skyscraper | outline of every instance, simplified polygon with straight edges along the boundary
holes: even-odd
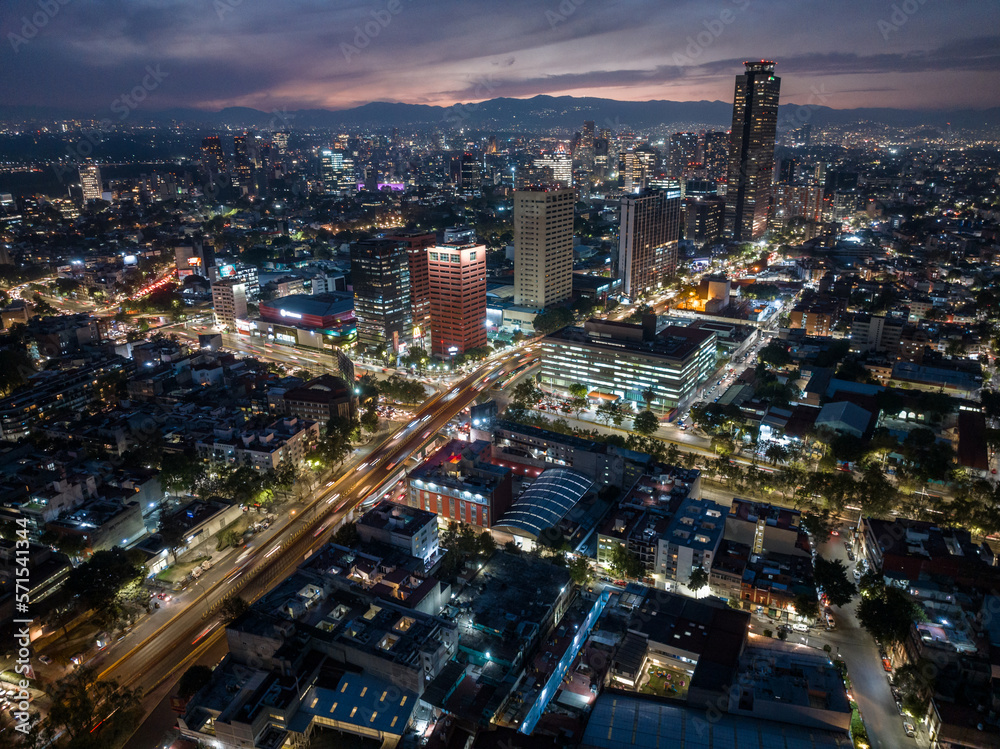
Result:
[[[573,234],[575,191],[571,188],[532,187],[514,192],[515,304],[532,308],[545,309],[569,300],[572,292],[573,249]]]
[[[272,140],[276,150],[279,155],[283,155],[287,154],[288,147],[289,133],[286,131],[275,131]]]
[[[93,200],[101,200],[103,191],[101,174],[99,167],[95,164],[87,164],[79,167],[79,173],[84,203]]]
[[[665,278],[676,270],[680,224],[681,195],[679,190],[673,191],[648,190],[638,195],[626,195],[621,198],[618,269],[623,282],[624,295],[634,298],[661,286]]]
[[[486,246],[471,244],[467,245],[440,245],[427,249],[430,304],[432,349],[437,356],[453,356],[464,353],[470,349],[486,345]]]
[[[699,137],[697,133],[691,132],[680,132],[671,134],[669,145],[669,177],[681,178],[685,176],[688,164],[699,161]]]
[[[482,158],[476,154],[468,152],[464,152],[460,158],[460,184],[462,192],[466,194],[470,194],[475,191],[481,189],[483,180],[483,169]]]
[[[323,191],[327,194],[336,194],[339,190],[339,176],[343,166],[343,158],[341,153],[327,149],[323,149],[320,153],[320,180],[323,186]]]
[[[251,156],[254,136],[245,133],[241,135],[234,136],[234,184],[238,186],[247,187],[251,186],[253,171],[253,160]]]
[[[780,81],[774,74],[775,62],[766,60],[745,62],[745,73],[736,77],[732,124],[730,136],[726,215],[725,222],[727,235],[738,241],[752,241],[760,238],[766,231],[771,190]]]
[[[413,329],[412,335],[415,345],[422,343],[425,349],[430,331],[430,293],[428,273],[428,258],[427,249],[436,243],[435,233],[426,233],[414,230],[398,232],[385,236],[386,240],[397,242],[406,248],[409,266],[411,289],[411,313]]]
[[[594,163],[595,125],[594,121],[585,121],[583,127],[580,140],[578,157],[585,169],[589,171],[593,169]]]
[[[543,168],[548,167],[552,169],[553,179],[562,186],[567,188],[572,186],[573,182],[572,157],[566,153],[551,153],[549,154],[543,154],[534,160],[534,166],[537,168]]]
[[[203,139],[201,148],[202,154],[202,166],[211,181],[213,180],[226,172],[224,154],[219,136],[208,136]]]
[[[709,131],[704,134],[701,147],[702,159],[708,179],[718,182],[725,180],[727,175],[729,150],[729,133],[722,131]]]
[[[384,239],[366,239],[351,244],[351,275],[354,293],[359,351],[388,360],[390,352],[398,352],[401,345],[410,341],[412,333],[411,286],[407,248],[398,242]]]

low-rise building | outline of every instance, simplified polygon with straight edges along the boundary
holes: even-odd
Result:
[[[393,502],[383,501],[363,515],[357,522],[356,527],[363,542],[375,541],[399,548],[426,563],[437,557],[439,541],[437,514]]]
[[[456,521],[490,529],[510,507],[512,500],[512,478],[510,469],[492,464],[488,459],[489,443],[480,439],[469,443],[453,439],[409,473],[407,479],[408,506],[433,513],[440,517],[441,522]]]

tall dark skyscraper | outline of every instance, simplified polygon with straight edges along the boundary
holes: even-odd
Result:
[[[623,282],[623,290],[626,295],[633,298],[655,290],[661,286],[666,276],[676,272],[680,223],[681,201],[680,190],[662,191],[653,190],[636,195],[628,195],[621,198],[618,269]]]
[[[745,61],[746,72],[736,78],[732,125],[730,135],[728,181],[726,199],[725,229],[728,236],[737,241],[752,241],[760,238],[766,230],[773,172],[774,152],[780,81],[774,74],[775,63],[771,61]]]
[[[241,135],[234,136],[234,180],[238,186],[247,187],[251,184],[253,173],[253,160],[251,154],[254,135],[245,133]]]
[[[729,133],[722,131],[708,131],[703,135],[701,147],[702,160],[708,179],[718,182],[725,180],[727,175],[729,150]]]
[[[691,132],[680,132],[671,134],[669,144],[669,156],[668,163],[670,177],[680,178],[684,176],[690,163],[699,161],[699,137],[697,133]]]
[[[355,300],[355,315],[357,323],[358,350],[371,355],[384,354],[388,361],[390,352],[398,352],[402,344],[410,342],[412,333],[411,283],[408,250],[404,244],[380,238],[356,241],[351,247],[351,274]]]
[[[219,136],[208,136],[203,139],[201,148],[202,150],[202,166],[208,175],[210,179],[215,179],[226,172],[224,154]]]

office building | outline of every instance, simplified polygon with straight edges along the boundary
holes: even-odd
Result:
[[[202,159],[202,167],[210,181],[226,173],[226,168],[224,154],[219,136],[208,136],[203,139],[201,147]]]
[[[254,144],[254,135],[246,133],[234,137],[234,185],[247,188],[251,185],[253,176],[253,160],[252,153],[255,149]]]
[[[363,515],[357,522],[356,527],[362,542],[367,544],[377,542],[403,549],[406,553],[426,563],[432,560],[437,556],[439,545],[438,518],[436,514],[402,504],[387,501],[383,501]]]
[[[459,181],[462,192],[468,194],[481,188],[483,180],[483,165],[481,157],[469,152],[464,152],[460,158],[459,173]]]
[[[79,167],[79,174],[83,197],[84,202],[101,199],[103,192],[101,173],[98,165],[94,164],[88,164]]]
[[[603,136],[594,139],[594,165],[593,169],[596,176],[602,177],[607,174],[609,163],[609,140]]]
[[[541,342],[542,359],[540,382],[556,391],[566,391],[574,383],[585,384],[593,397],[612,396],[641,409],[646,403],[645,392],[653,390],[652,411],[662,413],[689,403],[694,397],[696,390],[713,371],[716,359],[716,334],[712,331],[676,326],[657,331],[655,315],[646,315],[641,324],[622,323],[591,318],[582,327],[567,327],[548,336]]]
[[[626,195],[621,198],[618,269],[623,282],[623,293],[631,299],[649,293],[662,286],[667,276],[676,272],[679,234],[680,230],[680,193],[651,190],[638,195]]]
[[[578,148],[578,159],[586,170],[592,170],[594,166],[595,146],[595,125],[594,121],[585,121],[582,130]]]
[[[720,182],[725,180],[727,176],[729,153],[729,133],[722,131],[708,131],[703,136],[701,148],[702,161],[707,178],[715,182]]]
[[[226,279],[235,278],[246,284],[246,292],[248,300],[256,300],[259,295],[259,273],[256,266],[242,263],[216,265],[208,269],[210,280],[214,281]]]
[[[701,243],[710,243],[716,241],[722,234],[725,205],[724,199],[718,198],[707,198],[703,199],[685,199],[685,226],[684,233],[685,239]]]
[[[792,224],[795,219],[800,219],[813,223],[822,223],[825,206],[823,188],[818,186],[797,186],[790,184],[779,184],[774,187],[773,194],[773,209],[771,217],[771,224],[777,227],[786,227]]]
[[[430,323],[433,354],[440,356],[454,356],[486,345],[486,246],[473,244],[464,246],[448,245],[433,246],[427,250],[428,283],[430,302]]]
[[[572,159],[569,154],[557,152],[558,153],[544,154],[534,160],[534,166],[541,169],[550,168],[552,171],[553,180],[561,186],[566,188],[571,187],[573,183],[572,172]]]
[[[572,293],[573,249],[573,230],[575,193],[574,189],[535,187],[514,192],[515,305],[543,309],[569,301]]]
[[[275,149],[279,155],[283,156],[287,154],[288,148],[289,132],[285,131],[278,131],[273,133],[272,140]]]
[[[350,419],[357,411],[358,398],[354,391],[354,382],[329,374],[323,374],[297,387],[284,391],[276,405],[285,415],[298,417],[325,425],[333,418]],[[349,369],[353,373],[353,365]]]
[[[216,326],[225,329],[234,329],[236,325],[236,319],[247,317],[247,303],[246,284],[234,278],[229,278],[212,283],[213,306]]]
[[[339,190],[339,174],[342,168],[343,162],[342,154],[328,149],[325,149],[320,152],[320,181],[326,194],[336,194]]]
[[[391,353],[398,353],[401,347],[412,339],[411,282],[408,251],[404,245],[387,239],[367,239],[353,243],[351,247],[351,271],[354,294],[359,351],[388,361]]]
[[[774,149],[779,97],[780,79],[774,75],[775,62],[762,60],[745,62],[746,72],[736,77],[732,124],[730,135],[726,217],[726,234],[736,241],[755,241],[766,232],[773,173]]]
[[[422,345],[425,349],[429,342],[430,320],[430,294],[427,249],[436,244],[435,234],[416,231],[398,231],[384,238],[389,241],[398,242],[406,248],[409,266],[411,287],[410,294],[411,298],[412,336],[415,345]],[[445,230],[446,240],[448,231]]]
[[[680,132],[671,134],[669,144],[668,170],[670,177],[681,178],[687,174],[689,164],[700,162],[699,153],[699,134],[692,132]]]

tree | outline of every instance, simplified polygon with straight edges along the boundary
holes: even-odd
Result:
[[[659,428],[659,421],[655,414],[649,410],[644,410],[637,415],[633,422],[633,429],[640,434],[648,436],[656,433]]]
[[[768,344],[761,349],[758,355],[758,360],[763,364],[777,368],[783,367],[791,363],[791,357],[788,351],[786,344],[777,338],[773,338]]]
[[[247,601],[238,595],[228,597],[224,600],[220,608],[220,613],[224,622],[231,623],[248,611],[250,607]]]
[[[793,600],[793,605],[797,614],[807,620],[814,620],[818,618],[819,614],[819,605],[816,597],[815,592],[803,592],[796,595]]]
[[[773,466],[780,462],[787,460],[789,456],[789,452],[787,448],[778,442],[769,442],[765,449],[764,456],[767,461]]]
[[[373,401],[366,410],[362,414],[360,418],[361,425],[367,432],[372,433],[376,432],[378,429],[380,419]]]
[[[617,428],[622,424],[626,416],[626,410],[619,400],[604,400],[597,408],[597,416],[608,426],[613,422]]]
[[[919,609],[905,592],[893,586],[885,586],[880,590],[862,596],[855,613],[860,624],[874,639],[883,644],[889,645],[903,642],[908,635],[911,625],[920,615]]]
[[[210,683],[213,671],[210,667],[196,664],[188,668],[181,677],[177,686],[177,694],[182,700],[187,700],[194,696],[200,689]]]
[[[352,547],[359,542],[360,536],[357,530],[356,523],[343,523],[333,535],[331,539],[332,542],[346,547]]]
[[[557,307],[542,313],[536,316],[532,324],[534,329],[537,334],[546,335],[569,325],[573,322],[573,314],[568,308]]]
[[[69,738],[65,745],[69,749],[99,749],[117,745],[133,732],[140,707],[138,692],[121,687],[115,680],[99,681],[93,668],[84,666],[60,679],[50,690],[52,705],[45,721],[48,732],[53,735],[62,732]]]
[[[490,557],[496,550],[497,546],[494,538],[488,531],[484,531],[479,534],[477,541],[478,549],[479,554],[486,558]]]
[[[575,398],[586,398],[589,391],[586,385],[579,383],[571,383],[568,388],[568,392]]]
[[[841,560],[828,560],[820,556],[816,556],[814,566],[814,583],[823,590],[831,604],[840,607],[847,605],[857,593],[856,587],[848,580],[846,567]]]
[[[184,491],[193,491],[199,480],[205,475],[205,464],[192,452],[164,453],[160,463],[160,469],[159,480],[164,490],[173,492]]]
[[[78,592],[88,605],[95,609],[108,609],[118,604],[120,596],[128,595],[130,586],[137,586],[144,576],[145,568],[135,561],[134,555],[117,546],[111,549],[95,552],[87,562],[71,570],[68,579],[68,589]]]
[[[652,409],[652,405],[656,395],[655,391],[652,387],[648,387],[642,391],[642,396],[646,406],[647,411]]]
[[[593,577],[592,570],[588,559],[582,556],[577,556],[569,565],[569,570],[573,583],[582,586],[586,585]]]
[[[586,397],[572,397],[568,404],[571,411],[579,418],[580,413],[587,408],[588,402]]]
[[[544,395],[540,389],[535,384],[533,380],[529,378],[518,383],[511,391],[511,401],[517,406],[521,408],[529,408],[535,405]]]
[[[631,552],[623,545],[620,544],[613,549],[609,565],[609,569],[615,576],[627,579],[634,579],[643,575],[645,571],[641,562],[637,556]]]
[[[687,587],[691,590],[695,592],[708,585],[709,579],[709,575],[701,566],[693,568]]]

